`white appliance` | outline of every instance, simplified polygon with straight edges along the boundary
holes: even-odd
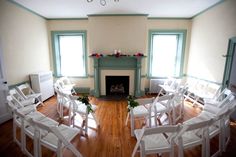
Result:
[[[52,72],[50,71],[46,71],[48,72],[40,72],[32,74],[30,74],[31,85],[34,92],[35,91],[36,93],[40,93],[42,94],[41,97],[41,101],[43,101],[53,96],[54,95],[53,80]]]

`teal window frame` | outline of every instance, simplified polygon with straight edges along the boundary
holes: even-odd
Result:
[[[82,78],[86,78],[88,77],[87,68],[87,31],[83,30],[79,30],[81,31],[52,31],[51,33],[52,45],[53,57],[54,75],[56,77],[62,77],[61,70],[61,60],[59,44],[59,37],[62,36],[82,36],[82,44],[84,52],[83,53],[84,65],[85,71],[85,75],[83,76],[68,76],[71,77]]]
[[[185,50],[186,40],[187,30],[149,30],[149,39],[148,62],[148,78],[165,78],[167,77],[163,77],[153,76],[151,72],[153,67],[152,68],[153,52],[153,36],[158,35],[177,35],[178,37],[178,45],[177,49],[176,62],[175,61],[176,67],[175,72],[175,76],[172,77],[183,77],[183,70],[184,62]]]

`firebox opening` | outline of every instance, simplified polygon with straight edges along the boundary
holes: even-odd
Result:
[[[116,95],[125,96],[129,95],[129,76],[107,76],[105,77],[106,79],[106,93],[107,97],[109,95]]]

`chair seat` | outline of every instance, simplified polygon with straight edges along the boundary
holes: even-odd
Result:
[[[29,112],[33,112],[36,111],[36,107],[32,105],[31,105],[17,109],[20,110],[18,111],[25,115],[31,113]]]
[[[142,105],[138,106],[133,108],[133,115],[136,117],[141,117],[149,114],[148,110],[146,109],[148,108],[146,108]]]
[[[25,108],[25,106],[34,105],[35,99],[36,98],[30,97],[29,99],[23,100],[22,99],[21,103]]]
[[[159,85],[160,87],[164,89],[167,93],[175,93],[176,90],[171,88],[170,86],[164,85]]]
[[[38,98],[43,94],[39,93],[36,93],[32,94],[26,95],[27,98]]]
[[[143,141],[145,142],[145,150],[157,150],[170,149],[170,144],[167,140],[163,134],[150,134],[152,135],[147,135],[143,137]],[[135,135],[137,138],[140,137],[141,131],[141,129],[138,129],[134,131]]]
[[[184,148],[186,146],[190,146],[194,144],[202,142],[202,139],[198,136],[196,135],[196,131],[190,131],[186,132],[182,135],[183,143]]]
[[[87,110],[87,106],[85,104],[81,103],[82,104],[78,104],[78,107],[76,111],[77,112],[84,114],[86,114]],[[92,109],[94,112],[95,112],[97,108],[97,106],[92,104],[91,103]]]
[[[62,123],[59,127],[58,125],[58,129],[63,136],[69,141],[70,141],[78,134],[80,130],[73,128],[67,126],[63,124]],[[55,149],[56,147],[57,149],[58,139],[53,133],[49,133],[44,137],[43,137],[41,141],[42,141],[43,144],[45,144],[49,145]]]
[[[167,109],[167,107],[162,104],[158,102],[155,104],[154,105],[155,109],[156,107],[156,112],[159,113],[165,112]]]

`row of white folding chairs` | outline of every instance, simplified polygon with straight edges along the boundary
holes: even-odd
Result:
[[[183,94],[186,92],[187,88],[186,90],[187,86],[182,88],[178,88],[178,89],[175,93],[171,94],[167,94],[161,97],[157,96],[156,98],[148,98],[136,99],[136,100],[139,104],[139,106],[132,108],[128,108],[131,110],[128,113],[125,124],[127,125],[130,115],[131,132],[131,136],[135,135],[134,134],[135,118],[143,118],[143,117],[148,121],[148,125],[151,126],[152,124],[153,118],[154,120],[155,126],[157,126],[157,119],[160,125],[160,119],[165,113],[168,117],[169,123],[172,124],[176,124],[177,121],[183,117],[184,103],[184,99]]]
[[[206,120],[212,118],[216,118],[219,122],[215,126],[210,128],[210,138],[215,137],[218,133],[219,137],[219,150],[212,155],[213,156],[217,156],[223,152],[221,151],[225,151],[230,139],[230,115],[234,112],[236,104],[236,101],[234,95],[231,93],[228,95],[220,101],[212,103],[206,103],[204,106],[203,110],[198,116],[191,119],[185,122],[186,123],[194,123],[199,121]],[[221,116],[223,115],[224,112],[225,114],[225,116]],[[207,149],[210,150],[210,148]],[[230,92],[232,91],[227,91]]]
[[[222,89],[221,85],[215,83],[211,83],[206,81],[194,79],[189,79],[189,81],[187,81],[188,87],[189,85],[188,91],[185,96],[185,100],[189,99],[193,101],[193,106],[199,105],[200,98],[201,99],[214,99],[220,93]],[[201,105],[200,106],[201,108]]]
[[[202,145],[201,157],[210,157],[210,139],[219,134],[219,150],[211,156],[217,156],[221,153],[222,149],[225,150],[230,136],[228,135],[230,126],[229,128],[228,118],[231,113],[235,110],[236,102],[235,100],[231,100],[224,104],[227,106],[224,110],[213,116],[208,116],[205,118],[200,117],[191,119],[187,121],[182,124],[174,125],[166,125],[160,126],[153,128],[147,128],[139,129],[135,130],[135,134],[137,141],[132,154],[132,157],[134,157],[138,149],[140,150],[140,156],[143,157],[149,154],[161,154],[166,152],[170,153],[170,157],[174,157],[174,148],[176,144],[178,147],[178,157],[184,157],[184,150],[198,145]]]
[[[10,95],[7,97],[8,105],[13,114],[13,133],[14,141],[19,145],[21,149],[26,155],[31,157],[33,156],[37,157],[42,155],[41,148],[43,146],[57,153],[57,156],[61,157],[63,153],[62,152],[63,148],[66,148],[72,151],[76,156],[80,157],[82,156],[79,151],[75,149],[73,145],[69,142],[79,133],[79,130],[67,126],[62,124],[61,125],[57,122],[52,119],[47,117],[41,113],[36,110],[35,106],[31,105],[24,107],[13,97]],[[34,147],[33,148],[33,154],[29,153],[31,152],[27,150],[26,135],[32,139]],[[17,128],[18,126],[20,129],[20,140],[18,140],[16,136]]]
[[[96,126],[99,126],[99,123],[95,115],[95,114],[97,107],[96,105],[92,104],[91,105],[91,109],[94,111],[90,113],[86,105],[77,100],[78,98],[78,96],[66,93],[57,88],[55,88],[55,90],[57,94],[57,101],[59,114],[61,118],[65,119],[66,117],[63,115],[64,107],[68,109],[69,110],[68,115],[68,119],[69,125],[72,125],[72,127],[76,127],[80,129],[85,132],[86,135],[88,132],[88,123],[89,119],[95,120]],[[81,125],[77,125],[76,122],[77,115],[81,117],[83,121],[82,123],[84,123]]]
[[[74,88],[75,86],[75,84],[71,82],[69,78],[64,76],[65,77],[62,77],[56,80],[56,82],[54,84],[54,88],[56,88],[63,92],[63,93],[72,94],[76,94],[76,92]]]
[[[43,105],[43,103],[40,98],[41,97],[41,93],[36,93],[33,91],[28,83],[24,83],[24,84],[19,85],[14,88],[10,89],[9,91],[9,95],[13,96],[13,97],[19,101],[25,106],[29,105],[30,104],[34,104],[36,107],[40,105]]]

